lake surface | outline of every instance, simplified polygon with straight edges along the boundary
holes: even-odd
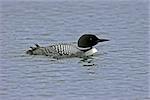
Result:
[[[149,62],[149,31],[148,0],[103,0],[87,1],[83,0],[63,1],[58,0],[44,1],[3,1],[1,3],[0,16],[1,14],[0,23],[0,62],[0,100],[150,100],[149,67],[150,63]],[[99,51],[97,55],[89,59],[85,60],[81,58],[73,58],[56,60],[43,56],[31,56],[24,53],[27,49],[35,43],[42,45],[49,45],[53,43],[64,42],[72,42],[77,41],[82,34],[88,32],[95,34],[99,37],[110,39],[110,41],[96,45],[96,47]]]

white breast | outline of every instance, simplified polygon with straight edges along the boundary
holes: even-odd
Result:
[[[99,51],[95,48],[93,48],[85,52],[85,56],[89,56],[94,54]]]

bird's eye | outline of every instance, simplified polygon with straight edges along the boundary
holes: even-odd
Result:
[[[90,42],[92,39],[93,38],[90,38]]]

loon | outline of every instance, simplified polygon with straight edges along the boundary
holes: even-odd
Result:
[[[68,43],[61,43],[53,45],[43,47],[38,45],[39,44],[35,44],[36,47],[30,47],[31,49],[25,52],[28,54],[33,55],[42,55],[49,56],[53,58],[71,57],[81,57],[90,56],[94,54],[98,51],[97,49],[92,46],[94,46],[100,42],[109,41],[108,39],[100,39],[94,35],[92,34],[85,34],[83,35],[79,38],[78,43],[74,44]]]

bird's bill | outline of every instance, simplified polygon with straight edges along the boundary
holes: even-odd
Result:
[[[98,42],[110,41],[108,39],[98,39]]]

